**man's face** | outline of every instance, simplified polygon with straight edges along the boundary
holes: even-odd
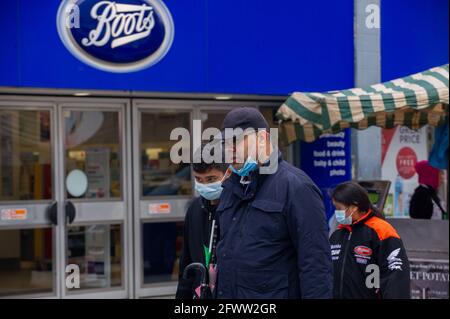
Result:
[[[234,140],[233,147],[233,165],[235,169],[240,169],[243,165],[249,154],[249,144],[252,143],[251,138],[249,141],[249,137],[250,136],[246,135],[242,138],[238,138]]]
[[[195,180],[199,183],[204,184],[208,184],[220,181],[224,177],[224,173],[220,170],[215,168],[213,168],[208,171],[201,173],[195,171],[193,172]]]
[[[233,155],[232,160],[232,164],[235,169],[241,169],[249,155],[254,159],[258,161],[259,148],[258,141],[265,136],[265,132],[261,132],[257,134],[255,133],[245,135],[237,138],[233,138],[233,142],[226,143],[225,148],[226,152],[232,152]]]

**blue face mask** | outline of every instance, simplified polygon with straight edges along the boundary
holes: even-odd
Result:
[[[353,213],[352,213],[348,216],[346,216],[346,212],[348,209],[348,208],[344,210],[335,210],[335,217],[338,223],[344,225],[351,225],[352,223],[352,217]]]
[[[208,200],[215,200],[220,198],[221,193],[223,189],[222,185],[222,181],[206,184],[199,183],[195,180],[195,190],[204,198]]]
[[[248,176],[250,173],[251,172],[258,168],[258,163],[253,159],[249,156],[243,166],[238,170],[236,170],[231,164],[230,166],[231,170],[238,175],[242,177]]]

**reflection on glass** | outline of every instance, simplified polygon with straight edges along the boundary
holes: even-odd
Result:
[[[80,272],[80,289],[99,288],[105,288],[121,286],[122,282],[122,229],[121,225],[98,225],[76,226],[68,227],[68,239],[67,264],[74,264],[79,266]],[[79,290],[74,288],[73,290]]]
[[[111,198],[117,198],[121,196],[120,177],[121,171],[119,133],[119,112],[82,111],[65,111],[65,118],[66,175],[74,169],[78,169],[82,171],[87,175],[88,181],[88,188],[83,197],[100,199]],[[70,198],[71,194],[66,194]]]
[[[158,283],[178,280],[179,264],[179,260],[182,247],[184,222],[164,222],[162,223],[144,223],[143,226],[143,270],[144,284]]]
[[[52,198],[51,140],[50,131],[50,111],[19,111],[0,110],[0,200],[35,200],[48,199]]]
[[[53,254],[52,235],[52,228],[41,228],[39,229],[5,230],[0,230],[0,296],[8,296],[20,294],[41,293],[49,293],[53,291],[53,285],[52,258]]]
[[[170,159],[170,149],[178,141],[171,141],[170,138],[171,131],[175,128],[183,128],[190,129],[190,113],[143,113],[141,117],[141,153],[142,185],[142,196],[149,196],[174,195],[189,195],[192,193],[191,174],[190,164],[186,163],[174,164]],[[189,145],[185,145],[184,151],[189,151]]]
[[[204,130],[211,127],[216,128],[220,130],[222,123],[222,122],[228,111],[204,111],[201,116],[202,120],[202,130]]]

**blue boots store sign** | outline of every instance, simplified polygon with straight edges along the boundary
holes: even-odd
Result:
[[[63,43],[70,52],[81,61],[98,69],[111,72],[129,72],[141,70],[155,64],[165,56],[171,47],[174,35],[174,26],[170,12],[161,0],[119,0],[115,1],[83,0],[64,0],[58,9],[57,22],[58,32]]]

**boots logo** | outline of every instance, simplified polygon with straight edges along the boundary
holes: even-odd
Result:
[[[118,47],[138,40],[149,36],[155,24],[154,11],[152,7],[144,5],[140,6],[129,5],[106,1],[101,1],[92,7],[91,13],[91,17],[97,20],[97,27],[89,32],[89,38],[83,38],[81,43],[85,46],[103,46],[111,42],[111,48]],[[114,40],[110,41],[111,37]]]
[[[65,0],[60,5],[57,17],[57,26],[60,37],[67,49],[76,57],[83,62],[98,69],[113,72],[129,72],[141,70],[155,64],[163,58],[169,50],[174,36],[174,27],[171,15],[164,3],[159,0],[128,0],[106,1],[90,0]]]

